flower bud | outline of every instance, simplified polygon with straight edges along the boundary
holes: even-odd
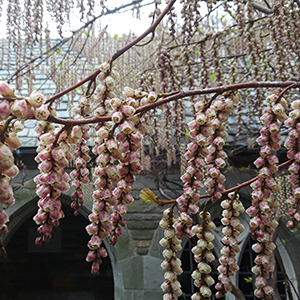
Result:
[[[0,94],[4,97],[13,97],[14,95],[14,89],[7,83],[3,81],[0,81]]]
[[[28,103],[32,106],[36,108],[40,107],[43,103],[44,104],[45,99],[43,94],[42,94],[37,91],[33,91],[30,95],[27,101],[28,101]]]

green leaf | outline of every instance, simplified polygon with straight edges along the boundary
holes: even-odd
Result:
[[[89,34],[90,33],[86,30],[84,30],[83,32],[87,37]]]
[[[157,202],[155,194],[150,190],[151,189],[146,188],[144,189],[142,189],[140,193],[140,198],[147,203],[157,203],[158,201]]]
[[[57,54],[60,54],[62,50],[61,46],[59,46],[57,52]]]
[[[212,75],[211,73],[211,79],[214,80],[215,80],[216,74],[217,73],[213,73]]]
[[[186,137],[191,138],[190,134],[187,128],[184,130],[186,130],[185,135]]]
[[[252,277],[248,276],[249,277],[244,278],[245,282],[248,283],[252,283]]]
[[[118,40],[118,41],[122,39],[117,35],[119,34],[115,34],[113,38],[114,40]]]
[[[283,238],[281,241],[284,246],[286,243],[286,242]]]

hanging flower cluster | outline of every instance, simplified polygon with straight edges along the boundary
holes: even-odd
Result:
[[[300,151],[299,147],[300,133],[300,100],[295,100],[297,101],[292,102],[291,106],[293,110],[290,112],[289,117],[285,122],[286,126],[291,128],[289,131],[289,139],[286,141],[285,146],[288,150],[287,155],[289,159],[294,159],[294,161],[289,167],[289,173],[290,171],[289,179],[292,184],[292,190],[293,196],[289,197],[286,201],[289,207],[287,213],[292,219],[287,222],[287,227],[292,228],[296,227],[300,222],[300,171]]]
[[[266,107],[260,120],[264,126],[260,132],[261,134],[257,141],[259,145],[263,145],[260,151],[260,157],[254,163],[259,170],[259,174],[258,179],[251,184],[253,190],[252,195],[252,206],[247,209],[247,213],[251,217],[249,230],[252,234],[253,239],[258,242],[251,247],[257,254],[255,261],[255,266],[251,269],[255,275],[258,275],[255,281],[256,289],[254,293],[258,298],[271,299],[273,290],[267,283],[267,278],[269,278],[269,272],[273,271],[274,267],[271,261],[271,254],[275,247],[272,241],[272,234],[279,223],[274,219],[274,212],[278,207],[278,201],[275,200],[273,194],[279,192],[279,186],[273,175],[278,171],[278,157],[273,153],[281,148],[280,144],[281,136],[279,132],[280,124],[284,122],[287,118],[286,111],[287,107],[287,103],[284,98],[280,98],[275,94],[271,94],[268,98],[270,105]]]
[[[239,199],[239,195],[235,192],[232,192],[228,194],[229,199],[224,200],[221,202],[221,206],[223,209],[221,222],[224,226],[222,232],[224,236],[221,241],[225,244],[221,250],[222,256],[219,258],[220,266],[218,267],[219,277],[218,276],[219,281],[216,285],[217,292],[215,297],[220,298],[223,294],[232,290],[232,286],[230,276],[233,276],[239,269],[235,257],[241,250],[238,244],[237,238],[244,229],[244,227],[238,218],[239,215],[245,211],[244,207],[242,203]]]
[[[181,250],[181,240],[175,236],[175,231],[173,227],[174,223],[176,223],[178,216],[174,216],[173,208],[169,208],[164,211],[164,218],[160,221],[160,225],[164,230],[164,236],[159,242],[162,247],[167,247],[163,252],[164,260],[160,266],[166,271],[164,275],[165,280],[161,286],[162,290],[166,292],[163,297],[164,300],[174,300],[182,294],[181,285],[177,279],[177,275],[182,274],[181,262],[179,258],[176,258],[176,252]]]
[[[136,109],[142,104],[155,101],[158,96],[152,92],[148,94],[139,92],[127,87],[124,90],[125,101],[115,97],[111,98],[113,94],[112,89],[114,85],[112,77],[108,76],[109,68],[109,64],[101,64],[102,71],[97,78],[102,81],[96,89],[96,94],[95,98],[98,103],[96,111],[98,115],[110,114],[111,120],[103,125],[99,124],[95,127],[97,137],[92,151],[97,155],[96,162],[97,166],[94,172],[96,190],[93,194],[93,211],[89,218],[92,223],[87,226],[87,231],[92,237],[88,244],[90,251],[87,257],[88,262],[93,260],[92,273],[97,273],[101,262],[101,258],[102,242],[105,237],[111,235],[111,244],[116,245],[119,236],[123,233],[120,226],[125,226],[126,222],[123,215],[127,213],[127,205],[133,202],[133,198],[131,194],[131,187],[134,183],[134,177],[142,168],[139,159],[139,151],[141,147],[142,136],[145,132],[145,125],[140,121],[140,117],[135,115]],[[108,212],[114,208],[114,210],[111,214]],[[113,189],[114,184],[117,186]]]
[[[85,124],[80,126],[76,124],[72,129],[71,134],[69,140],[68,138],[70,144],[75,144],[76,148],[72,153],[75,160],[75,169],[69,174],[73,180],[71,185],[76,190],[71,194],[72,201],[71,206],[74,210],[74,214],[78,216],[78,208],[84,203],[83,196],[83,189],[82,184],[87,184],[89,181],[88,174],[89,176],[89,170],[87,167],[87,163],[89,163],[91,159],[89,152],[90,150],[88,146],[86,141],[90,139],[89,130],[89,125]],[[91,112],[91,110],[89,98],[84,97],[79,100],[77,107],[73,110],[75,114],[74,119],[76,120],[80,120],[88,116]]]
[[[233,105],[237,102],[237,98],[233,95],[230,95],[226,97],[220,95],[206,111],[209,116],[211,124],[209,125],[213,128],[214,134],[213,134],[207,138],[208,145],[206,149],[207,149],[208,154],[205,158],[206,167],[208,172],[208,176],[205,181],[204,184],[207,189],[207,194],[211,196],[211,201],[215,202],[222,197],[222,192],[224,192],[225,188],[223,184],[226,180],[224,175],[220,171],[220,169],[224,168],[226,165],[225,159],[227,158],[227,153],[222,149],[225,144],[225,140],[228,134],[224,127],[227,121]]]
[[[18,168],[14,163],[14,159],[12,151],[17,149],[22,145],[16,133],[20,131],[24,128],[23,122],[27,119],[31,119],[34,115],[36,119],[41,119],[41,111],[46,110],[43,105],[44,101],[44,96],[38,92],[32,92],[29,97],[24,98],[16,95],[14,90],[10,85],[3,81],[0,81],[0,93],[1,97],[0,108],[0,135],[1,133],[0,149],[0,203],[7,207],[11,205],[15,202],[13,195],[13,191],[10,185],[10,179],[16,176],[19,172]],[[0,228],[0,232],[3,233],[7,232],[7,228],[5,224],[8,222],[8,217],[5,211],[1,209]]]
[[[199,214],[200,219],[200,223],[192,227],[193,232],[194,232],[198,239],[197,244],[193,247],[191,251],[193,252],[195,261],[197,262],[197,268],[191,275],[194,280],[194,285],[200,289],[199,292],[194,293],[191,298],[193,300],[202,300],[211,296],[212,292],[211,291],[210,286],[214,284],[214,280],[209,274],[212,270],[208,263],[212,262],[215,258],[211,250],[215,247],[212,242],[215,238],[214,234],[210,231],[215,229],[215,225],[210,219],[210,213],[204,210]]]
[[[195,119],[188,123],[190,131],[190,136],[195,140],[187,145],[187,150],[184,156],[187,160],[187,167],[185,173],[180,177],[184,184],[183,189],[183,194],[176,200],[179,207],[178,207],[180,214],[180,220],[175,223],[174,227],[176,230],[176,236],[181,239],[185,234],[192,238],[194,234],[191,229],[193,222],[188,213],[196,214],[199,210],[198,204],[200,200],[198,192],[203,186],[202,181],[204,177],[202,170],[206,165],[205,157],[210,154],[207,149],[210,139],[213,135],[214,131],[211,125],[210,114],[209,116],[210,110],[205,110],[205,101],[200,101],[194,105],[196,112]]]
[[[59,225],[59,220],[65,216],[61,208],[60,196],[62,191],[67,191],[69,188],[69,183],[70,177],[64,170],[71,159],[70,147],[67,141],[68,137],[66,131],[60,128],[57,128],[53,131],[45,133],[40,135],[40,145],[37,150],[38,154],[35,159],[38,163],[38,169],[40,170],[40,174],[36,176],[34,180],[37,184],[36,188],[36,192],[40,199],[38,202],[39,209],[37,213],[34,217],[34,221],[40,226],[38,229],[40,236],[36,238],[35,242],[39,245],[50,241],[53,228]]]

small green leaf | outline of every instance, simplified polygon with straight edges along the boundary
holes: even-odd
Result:
[[[248,276],[249,277],[244,278],[245,282],[248,283],[252,283],[252,277]]]
[[[85,30],[83,32],[87,37],[89,33],[89,32]]]
[[[281,241],[284,246],[286,243],[286,242],[283,238],[282,241]]]
[[[157,203],[158,201],[157,202],[155,194],[150,190],[151,189],[146,188],[144,189],[142,189],[140,193],[140,198],[147,203]]]
[[[187,128],[184,130],[186,130],[185,135],[186,137],[191,138],[190,134]]]
[[[59,46],[57,52],[57,54],[60,54],[62,50],[61,46]]]
[[[115,34],[113,38],[114,40],[118,40],[118,41],[122,39],[117,35],[119,34]]]
[[[213,73],[212,75],[211,73],[211,79],[214,80],[215,80],[216,74],[217,73]]]
[[[54,50],[52,50],[48,52],[50,53],[48,54],[53,54],[54,52]]]

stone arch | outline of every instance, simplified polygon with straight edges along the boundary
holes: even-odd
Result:
[[[10,212],[9,232],[5,237],[3,242],[8,252],[8,262],[2,257],[0,260],[0,267],[6,276],[1,276],[0,281],[0,299],[11,300],[18,298],[44,299],[83,299],[87,300],[92,299],[114,299],[114,284],[113,279],[114,271],[113,269],[114,261],[110,262],[111,254],[109,258],[105,258],[102,265],[102,272],[99,277],[95,277],[90,274],[90,264],[85,261],[85,257],[88,251],[86,244],[89,237],[85,231],[85,227],[88,223],[86,218],[88,214],[88,210],[83,207],[78,217],[73,216],[75,220],[71,220],[73,212],[69,205],[72,199],[67,195],[62,195],[61,200],[63,204],[63,209],[67,215],[53,234],[54,244],[46,249],[40,250],[42,246],[34,246],[34,237],[38,235],[36,232],[36,226],[32,219],[37,209],[36,203],[38,199],[36,196],[22,205],[18,205],[18,200],[15,210]],[[108,252],[111,252],[109,243],[104,242]],[[41,266],[41,268],[36,267],[38,262]],[[22,281],[18,275],[17,274],[22,274]],[[32,243],[30,246],[28,239],[31,239]],[[28,285],[24,288],[24,282]],[[29,234],[26,238],[21,237]],[[6,282],[5,278],[11,279]],[[30,289],[31,295],[27,294]],[[33,276],[38,272],[37,277]],[[41,289],[42,285],[46,289]],[[77,230],[80,226],[80,232]],[[16,245],[18,249],[14,250]],[[18,289],[18,295],[15,294]],[[63,241],[67,238],[67,242]],[[31,279],[27,281],[27,277]]]

